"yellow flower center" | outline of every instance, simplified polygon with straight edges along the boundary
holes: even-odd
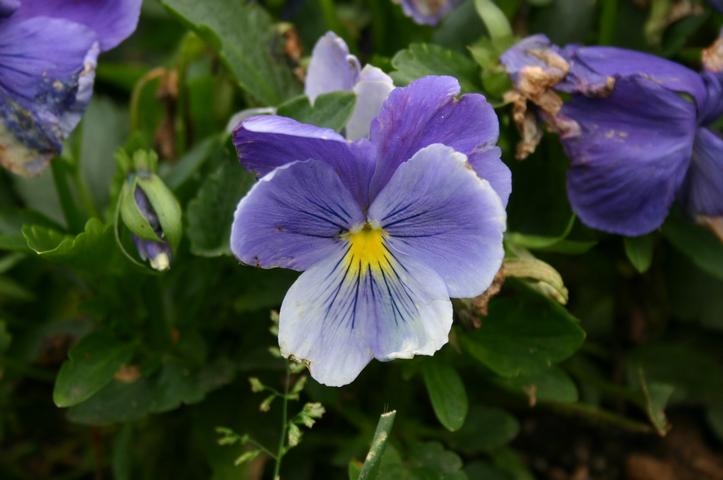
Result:
[[[384,244],[384,239],[387,235],[385,231],[378,227],[374,227],[367,223],[360,229],[348,232],[341,237],[349,243],[349,249],[345,259],[346,266],[348,267],[349,274],[354,275],[363,274],[373,271],[388,270],[390,266],[390,255]]]

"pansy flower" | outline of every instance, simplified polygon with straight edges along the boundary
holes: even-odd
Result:
[[[570,163],[567,180],[568,195],[574,211],[586,225],[605,231],[630,236],[646,234],[662,225],[674,200],[678,198],[689,214],[702,220],[723,216],[723,139],[709,127],[723,114],[722,81],[719,47],[714,46],[706,55],[706,71],[700,74],[676,63],[649,54],[613,47],[557,47],[541,34],[524,40],[500,57],[515,84],[518,105],[530,100],[539,115],[559,133]],[[529,117],[517,116],[525,132],[529,127]],[[569,101],[563,102],[556,92],[572,93]]]
[[[64,141],[77,124],[91,98],[97,57],[99,53],[114,48],[134,31],[139,17],[141,0],[0,0],[0,164],[17,174],[30,175],[40,172],[52,157],[60,153]]]
[[[493,109],[480,94],[459,95],[461,86],[452,77],[425,77],[392,92],[371,124],[370,137],[351,142],[331,130],[276,116],[259,116],[242,121],[232,135],[242,165],[263,176],[239,204],[235,213],[230,243],[232,251],[243,263],[264,268],[282,267],[303,272],[287,293],[280,311],[279,340],[282,353],[308,362],[312,376],[321,383],[337,386],[351,382],[372,359],[386,360],[432,354],[446,343],[452,320],[451,297],[471,297],[481,294],[491,283],[503,259],[502,238],[506,223],[505,205],[511,190],[510,172],[501,160],[497,142],[499,126]]]

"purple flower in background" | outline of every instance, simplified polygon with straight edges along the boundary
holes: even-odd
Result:
[[[723,0],[708,0],[709,4],[714,8],[720,12],[723,12]]]
[[[583,222],[597,229],[629,236],[638,236],[658,228],[663,222],[673,202],[677,197],[691,216],[708,218],[723,216],[723,139],[707,127],[723,115],[723,80],[720,41],[706,53],[706,71],[700,74],[678,64],[649,54],[612,47],[557,47],[541,34],[521,41],[500,57],[517,88],[509,98],[515,102],[516,119],[524,135],[534,132],[522,141],[529,141],[518,154],[534,150],[535,132],[526,102],[531,102],[537,114],[560,133],[562,142],[571,163],[567,180],[568,195],[573,209]],[[564,103],[556,92],[573,93],[570,100]]]
[[[350,143],[336,132],[277,116],[259,116],[242,121],[232,135],[242,164],[263,176],[239,204],[233,221],[230,249],[244,263],[264,268],[282,267],[304,272],[287,293],[280,311],[279,343],[283,354],[309,361],[312,376],[323,384],[338,386],[351,382],[371,359],[387,360],[432,354],[446,343],[452,320],[451,297],[473,297],[488,288],[503,259],[502,239],[506,218],[504,207],[511,190],[510,174],[496,145],[499,127],[495,112],[481,95],[470,94],[459,97],[460,84],[452,77],[425,77],[392,92],[371,125],[370,137]]]
[[[114,47],[134,31],[139,17],[141,0],[0,0],[0,163],[14,173],[30,175],[40,172],[52,157],[60,153],[64,140],[77,124],[91,98],[97,55]]]
[[[435,25],[441,21],[443,17],[460,4],[462,3],[461,0],[394,0],[401,4],[404,14],[413,19],[416,23],[424,25]]]
[[[307,74],[305,85],[305,93],[313,103],[319,95],[336,91],[353,91],[356,95],[356,102],[354,110],[346,126],[346,137],[351,140],[356,140],[369,135],[370,124],[379,112],[384,102],[394,88],[392,79],[380,69],[372,65],[367,65],[362,69],[359,61],[355,56],[350,54],[346,43],[333,32],[327,32],[314,46]]]

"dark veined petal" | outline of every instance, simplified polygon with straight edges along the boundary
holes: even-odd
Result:
[[[30,175],[41,171],[50,159],[61,151],[63,142],[79,121],[84,110],[91,98],[96,61],[99,50],[94,32],[82,25],[64,20],[38,17],[18,22],[14,20],[0,23],[0,147],[0,161],[5,167],[18,174]]]
[[[384,244],[384,236],[377,230],[360,230],[351,234],[344,245],[339,246],[337,251],[302,274],[287,292],[280,311],[279,342],[282,353],[308,361],[312,377],[321,383],[331,386],[340,386],[352,382],[372,358],[387,360],[398,358],[410,358],[416,354],[431,355],[446,343],[452,322],[452,307],[444,282],[434,271],[415,259],[392,253]]]
[[[693,153],[693,158],[684,185],[682,199],[687,211],[692,215],[701,215],[714,217],[723,216],[723,139],[708,129],[699,128],[696,135]]]
[[[493,109],[482,95],[469,94],[456,98],[460,91],[459,81],[450,76],[427,76],[413,82],[406,87],[394,89],[371,126],[371,140],[377,150],[377,162],[371,189],[373,198],[386,184],[400,165],[411,158],[418,150],[435,143],[440,143],[449,146],[466,155],[494,147],[499,136],[499,123]]]
[[[278,168],[262,178],[240,202],[235,213],[230,242],[233,253],[244,263],[265,268],[281,267],[297,270],[303,270],[328,257],[338,249],[341,234],[364,220],[361,211],[350,193],[330,166],[322,161],[310,160],[301,162],[295,162]]]
[[[12,18],[13,21],[41,16],[65,19],[84,25],[95,32],[99,40],[102,51],[112,49],[132,34],[136,28],[139,18],[142,0],[22,0],[20,8],[16,11]]]
[[[308,68],[305,83],[305,93],[312,102],[321,94],[337,91],[351,91],[358,79],[361,68],[358,59],[349,53],[349,49],[344,41],[333,32],[328,32],[318,40],[314,47]]]
[[[654,230],[662,224],[683,180],[691,158],[696,127],[696,106],[654,81],[643,77],[619,78],[611,95],[603,99],[575,96],[562,110],[563,116],[576,122],[577,127],[561,139],[571,163],[567,178],[568,194],[573,209],[585,224],[604,231],[631,236],[638,236]]]
[[[332,166],[360,204],[365,204],[368,196],[368,187],[374,162],[370,157],[368,149],[360,145],[349,144],[344,138],[332,130],[301,123],[289,118],[272,115],[252,117],[243,121],[234,129],[233,140],[242,165],[260,175],[264,175],[278,167],[292,162],[312,159],[324,162]]]
[[[488,182],[479,178],[468,163],[465,156],[444,145],[435,144],[421,150],[410,160],[401,165],[384,189],[374,201],[369,211],[369,218],[386,232],[390,248],[429,266],[445,281],[450,297],[474,297],[488,288],[501,265],[504,254],[502,240],[506,225],[506,213],[499,197]]]

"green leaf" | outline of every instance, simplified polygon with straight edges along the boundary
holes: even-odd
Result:
[[[201,186],[195,198],[190,201],[187,208],[187,219],[188,225],[187,234],[191,243],[191,250],[195,255],[211,257],[230,254],[229,243],[233,214],[240,200],[251,187],[254,182],[254,176],[239,165],[226,158],[223,163],[207,178]]]
[[[466,391],[463,383],[457,371],[438,357],[427,359],[423,362],[423,372],[424,382],[437,418],[444,427],[451,431],[458,430],[464,424],[468,408],[468,401]]]
[[[10,277],[2,275],[0,275],[0,298],[7,300],[11,300],[23,302],[31,301],[36,298],[34,292],[25,287]]]
[[[192,0],[160,0],[165,7],[192,28],[215,48],[243,89],[265,105],[277,105],[296,94],[300,89],[299,83],[294,77],[284,58],[284,54],[281,49],[282,40],[275,30],[272,19],[264,9],[255,3],[240,2],[235,0],[216,0],[212,2]]]
[[[196,174],[201,167],[211,156],[222,148],[221,136],[211,136],[198,143],[189,151],[183,156],[170,168],[169,163],[163,163],[159,168],[159,173],[167,185],[174,191],[183,186]]]
[[[392,66],[396,69],[391,75],[396,84],[405,85],[412,81],[428,75],[450,75],[456,77],[459,81],[463,91],[472,91],[479,90],[479,69],[475,62],[463,54],[434,44],[418,44],[411,44],[408,48],[397,53],[392,59]]]
[[[465,424],[460,430],[449,436],[449,443],[455,450],[472,455],[497,449],[511,442],[519,432],[520,426],[516,418],[503,409],[481,405],[475,405],[470,409],[468,418]]]
[[[663,227],[663,234],[672,244],[686,255],[701,269],[723,280],[723,243],[709,231],[690,222],[676,214],[671,214]]]
[[[561,306],[527,288],[515,289],[514,295],[494,298],[490,304],[489,314],[484,320],[482,327],[474,332],[461,336],[462,344],[470,354],[496,373],[502,376],[511,377],[540,371],[570,356],[583,342],[585,335],[577,319]]]
[[[95,273],[107,273],[116,274],[123,270],[124,262],[116,247],[112,225],[104,225],[99,219],[93,218],[86,223],[84,231],[76,236],[66,235],[53,229],[37,225],[26,225],[21,229],[28,247],[38,255],[49,260],[61,262],[83,270]]]
[[[640,273],[645,273],[650,267],[652,262],[654,247],[654,237],[651,233],[640,237],[628,237],[624,238],[624,244],[626,255],[635,269]]]
[[[53,395],[53,400],[56,405],[61,408],[73,406],[87,400],[112,380],[114,374],[132,357],[134,350],[133,345],[118,340],[104,333],[93,333],[82,338],[69,352],[69,359],[64,362],[56,379]]]
[[[456,480],[466,480],[467,478],[462,470],[463,464],[461,459],[456,453],[446,450],[440,443],[432,442],[426,443],[418,443],[412,446],[409,455],[409,464],[413,479]]]
[[[485,25],[490,36],[492,39],[512,37],[512,29],[508,20],[500,8],[491,0],[474,0],[475,9]]]
[[[553,367],[534,373],[520,375],[516,377],[503,377],[495,380],[500,384],[507,389],[526,396],[530,405],[533,406],[539,401],[549,401],[563,403],[570,403],[578,401],[578,391],[576,385],[567,373],[558,367]]]
[[[6,209],[0,209],[0,250],[29,252],[28,246],[22,231],[23,224],[33,224],[46,227],[59,228],[59,226],[44,216],[33,211],[20,209]]]
[[[648,382],[645,377],[643,369],[641,367],[638,371],[639,381],[642,392],[645,411],[650,421],[660,436],[665,436],[671,427],[665,414],[665,408],[675,389],[674,385],[656,382]]]
[[[182,224],[182,211],[179,202],[171,191],[164,183],[159,176],[153,174],[149,176],[137,176],[138,188],[141,188],[148,198],[149,202],[157,216],[164,236],[168,241],[175,252],[181,240],[183,227]]]
[[[8,349],[12,339],[12,335],[7,331],[6,325],[4,320],[0,320],[0,354]]]
[[[321,127],[329,128],[339,131],[344,127],[351,116],[353,112],[356,101],[356,95],[351,92],[344,92],[340,91],[320,95],[316,98],[313,107],[307,96],[299,96],[279,106],[277,114],[295,119],[303,123],[312,124]]]
[[[389,438],[390,433],[394,423],[396,411],[392,411],[383,414],[380,416],[372,442],[360,472],[357,478],[359,480],[376,480],[379,472],[380,463],[385,451]]]

